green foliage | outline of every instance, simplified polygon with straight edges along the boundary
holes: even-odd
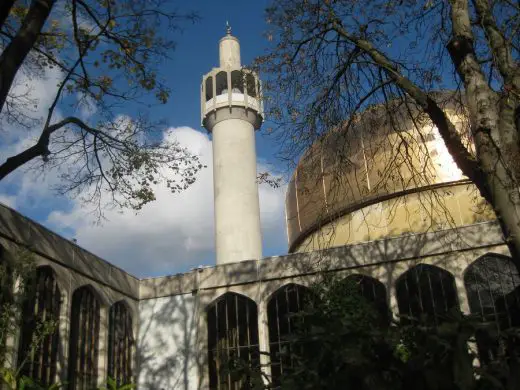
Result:
[[[6,368],[1,368],[1,378],[6,385],[8,389],[13,390],[58,390],[65,386],[61,383],[56,383],[49,386],[43,386],[38,383],[31,378],[24,375],[18,376],[15,370],[10,369]]]
[[[22,368],[34,351],[48,335],[53,334],[58,325],[57,321],[52,319],[38,319],[32,337],[27,355],[21,357],[20,364],[12,360],[16,347],[8,344],[9,339],[14,337],[19,330],[22,319],[21,317],[25,300],[34,293],[34,285],[33,280],[36,268],[32,253],[24,249],[20,249],[14,253],[12,257],[4,256],[0,262],[0,280],[2,284],[2,290],[0,294],[0,380],[9,390],[44,390],[42,386],[32,379],[22,374]],[[54,384],[45,390],[55,390],[61,388],[62,384]]]
[[[20,250],[14,256],[14,258],[9,258],[2,254],[3,258],[0,262],[0,279],[1,283],[0,300],[0,348],[2,353],[0,355],[0,366],[3,366],[6,361],[8,353],[12,352],[7,345],[8,338],[16,332],[20,322],[21,308],[25,295],[30,284],[30,280],[34,272],[34,261],[31,254],[25,250]],[[18,287],[14,289],[16,280]]]
[[[488,365],[476,366],[475,332],[483,326],[476,318],[464,315],[457,311],[450,312],[438,320],[439,326],[425,319],[408,321],[404,324],[386,322],[381,313],[376,312],[371,303],[360,296],[355,286],[326,276],[323,281],[313,288],[315,294],[308,303],[304,312],[296,315],[298,322],[295,333],[290,340],[297,348],[291,348],[289,353],[293,363],[292,370],[285,370],[279,387],[261,382],[262,374],[257,367],[255,375],[248,372],[248,376],[255,378],[254,389],[268,389],[277,388],[285,390],[320,389],[393,390],[509,390],[518,389],[520,374],[519,367],[518,330],[510,330],[502,333],[498,341],[505,346],[504,352]],[[241,367],[242,374],[248,371]]]
[[[395,335],[389,331],[380,315],[364,300],[359,298],[354,285],[347,282],[338,282],[328,278],[314,287],[315,298],[310,301],[304,313],[298,316],[301,321],[293,340],[300,344],[300,348],[291,349],[294,366],[293,370],[282,378],[282,389],[340,389],[344,388],[373,389],[383,389],[386,383],[397,383],[399,367],[403,364],[397,357],[392,346],[398,342]]]
[[[106,387],[102,387],[98,390],[131,390],[136,388],[135,384],[130,384],[118,385],[116,380],[112,378],[108,378]]]
[[[56,319],[37,319],[28,351],[25,356],[18,357],[17,362],[12,359],[15,354],[17,346],[9,345],[20,329],[24,304],[28,298],[35,294],[33,281],[36,274],[36,265],[32,253],[27,249],[15,251],[12,257],[0,253],[0,381],[0,387],[12,390],[58,390],[65,386],[65,383],[55,383],[49,386],[44,386],[22,373],[22,368],[29,360],[36,349],[47,336],[54,333],[59,325]],[[108,378],[106,387],[102,387],[98,390],[131,390],[135,388],[135,384],[128,384],[118,385],[115,379]]]

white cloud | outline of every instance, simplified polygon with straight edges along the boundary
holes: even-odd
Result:
[[[54,98],[57,84],[62,77],[62,73],[55,68],[47,68],[43,74],[32,74],[27,70],[18,73],[13,86],[10,91],[10,96],[23,96],[25,100],[16,105],[20,115],[30,119],[31,126],[26,128],[15,123],[8,123],[4,111],[0,119],[2,130],[0,134],[0,163],[4,162],[7,158],[20,153],[36,143],[40,135],[43,121]],[[55,197],[50,188],[58,181],[57,175],[53,174],[43,175],[30,169],[31,163],[14,171],[1,181],[0,192],[16,201],[9,204],[23,209],[36,208],[40,205],[47,205]],[[55,110],[54,121],[61,117],[59,110]]]
[[[195,184],[180,194],[171,194],[165,186],[158,185],[155,189],[157,200],[145,207],[137,214],[128,210],[122,212],[108,211],[105,215],[107,219],[102,225],[95,225],[90,222],[80,204],[76,204],[70,212],[54,211],[49,215],[48,224],[59,229],[73,230],[79,245],[99,255],[107,260],[140,277],[162,275],[185,271],[196,265],[214,265],[213,199],[211,142],[206,135],[186,126],[167,130],[166,137],[173,136],[183,145],[189,148],[191,152],[198,154],[207,168],[201,171]],[[286,246],[283,208],[284,188],[273,189],[265,185],[260,185],[261,213],[264,243],[282,247]]]
[[[47,114],[49,108],[54,99],[58,83],[63,79],[63,73],[56,67],[39,70],[33,70],[26,67],[22,67],[15,77],[6,102],[12,102],[11,107],[25,117],[37,120],[42,120]],[[15,136],[10,139],[16,139],[21,135],[19,131],[12,131],[16,124],[11,126],[10,131],[3,131],[2,136],[10,134]],[[2,118],[5,119],[5,110],[2,114]],[[30,131],[35,129],[29,128]]]
[[[282,185],[278,188],[273,188],[264,183],[259,186],[260,215],[261,217],[263,245],[263,255],[266,256],[280,255],[286,253],[288,245],[285,216],[285,196],[287,185]],[[260,163],[258,167],[258,172],[272,172],[267,166]],[[276,174],[272,173],[273,177]]]
[[[0,183],[0,202],[12,207],[41,222],[69,238],[76,238],[79,245],[137,276],[154,276],[183,272],[197,265],[214,265],[214,251],[212,161],[212,145],[207,135],[186,126],[165,131],[165,137],[174,137],[193,153],[198,154],[207,168],[201,171],[195,184],[182,193],[172,194],[164,185],[155,188],[157,200],[146,206],[137,214],[130,210],[121,211],[115,210],[105,212],[107,220],[100,224],[95,224],[92,216],[80,201],[56,196],[51,187],[59,182],[58,172],[48,172],[43,176],[32,170],[23,168],[14,172]],[[259,187],[264,253],[267,257],[285,251],[287,246],[283,207],[285,188],[274,189],[264,184]],[[29,113],[36,118],[44,116],[54,96],[48,91],[55,91],[55,85],[60,76],[58,71],[50,71],[42,78],[35,78],[28,82],[22,77],[17,85],[15,92],[22,93],[29,91],[31,98],[38,102],[37,107]],[[29,130],[4,126],[0,151],[0,161],[34,144],[39,134],[40,127],[36,126]],[[258,171],[264,172],[270,169],[261,163]],[[93,114],[85,111],[86,116]]]
[[[86,121],[90,118],[97,113],[98,110],[94,99],[87,95],[76,94],[76,99],[78,104],[77,111],[81,120]]]
[[[15,196],[11,196],[3,194],[0,194],[0,203],[12,208],[16,208],[17,205],[16,198]]]

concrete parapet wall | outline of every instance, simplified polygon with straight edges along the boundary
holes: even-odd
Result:
[[[367,267],[375,268],[379,266],[388,267],[388,263],[410,263],[439,261],[448,255],[492,251],[499,253],[507,253],[498,224],[493,222],[485,222],[456,229],[409,235],[310,252],[298,253],[255,260],[224,264],[213,267],[202,268],[183,274],[142,280],[140,287],[140,300],[146,300],[171,295],[190,294],[199,290],[216,289],[235,286],[241,286],[274,280],[281,280],[327,272],[351,271]],[[450,268],[457,268],[455,264],[446,266]]]
[[[102,286],[115,290],[131,299],[139,299],[139,279],[131,275],[55,233],[15,211],[0,204],[0,238],[4,245],[28,249],[41,258],[97,283]]]

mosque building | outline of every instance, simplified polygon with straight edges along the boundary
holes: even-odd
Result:
[[[240,389],[223,367],[221,356],[236,356],[265,364],[265,373],[276,383],[286,367],[279,354],[290,331],[288,314],[298,311],[310,286],[324,271],[356,282],[361,295],[398,319],[398,314],[439,316],[454,308],[483,316],[483,320],[498,323],[519,321],[509,302],[520,308],[520,279],[495,218],[474,187],[458,170],[433,126],[426,120],[419,123],[403,120],[399,128],[389,121],[382,107],[370,107],[353,120],[348,132],[338,126],[308,149],[293,173],[286,193],[286,217],[289,255],[262,258],[259,203],[256,173],[255,131],[261,127],[264,113],[259,75],[241,65],[239,40],[228,31],[219,43],[220,65],[203,76],[201,91],[201,122],[213,138],[216,266],[198,268],[186,273],[155,278],[139,279],[7,207],[0,205],[0,230],[1,262],[8,270],[22,249],[29,249],[37,263],[36,291],[24,306],[20,330],[5,342],[12,353],[5,364],[22,367],[23,372],[46,384],[64,382],[68,389],[90,390],[104,385],[109,376],[121,383],[136,383],[140,390]],[[42,339],[36,352],[25,361],[38,318],[56,318],[59,324],[55,333]],[[8,299],[18,284],[2,281],[0,301]],[[401,154],[403,143],[424,135],[423,143]],[[447,109],[461,130],[465,124],[457,118],[456,110]]]

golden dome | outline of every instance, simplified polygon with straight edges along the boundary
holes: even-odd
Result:
[[[493,215],[474,187],[457,167],[447,150],[436,128],[426,116],[415,111],[410,117],[407,106],[394,107],[391,118],[385,106],[376,106],[366,110],[348,123],[331,131],[311,146],[301,159],[290,181],[286,196],[286,214],[290,252],[316,249],[320,247],[342,245],[405,234],[444,229],[494,219]],[[469,146],[467,127],[462,115],[457,115],[454,109],[444,108],[465,141]]]

